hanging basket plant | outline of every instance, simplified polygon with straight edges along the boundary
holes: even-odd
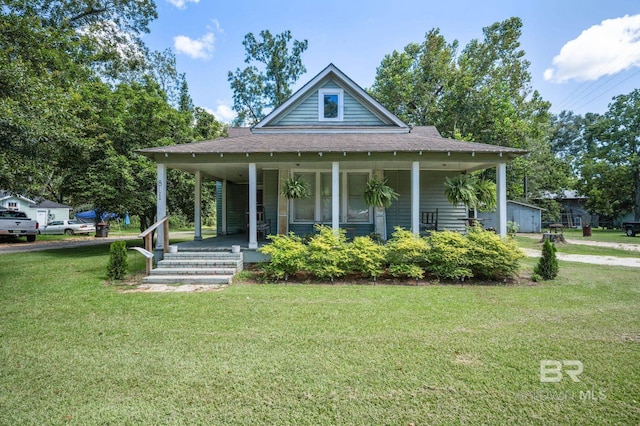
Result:
[[[364,198],[365,202],[368,206],[389,208],[394,200],[398,200],[399,194],[394,191],[394,189],[387,185],[387,178],[379,179],[374,177],[367,182],[364,194]]]
[[[289,199],[307,198],[310,196],[310,192],[308,183],[300,176],[292,176],[282,181],[281,195]]]

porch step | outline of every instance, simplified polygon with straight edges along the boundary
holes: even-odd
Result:
[[[143,278],[142,284],[166,284],[170,285],[189,284],[230,284],[234,275],[243,270],[243,253],[217,252],[179,252],[177,253],[166,253],[163,260],[159,261],[156,268],[152,270],[150,275]]]

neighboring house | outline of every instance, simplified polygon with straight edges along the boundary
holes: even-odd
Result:
[[[527,152],[513,148],[467,142],[444,138],[431,126],[410,127],[374,99],[335,66],[331,64],[252,128],[230,128],[228,137],[209,141],[144,149],[139,152],[157,162],[157,217],[162,218],[166,213],[166,168],[174,168],[193,173],[196,179],[195,208],[195,239],[201,239],[200,204],[201,179],[206,178],[218,181],[218,233],[248,232],[249,248],[256,248],[262,220],[272,225],[263,233],[270,234],[292,232],[301,235],[312,233],[314,224],[323,223],[334,228],[345,228],[348,235],[391,234],[397,225],[419,233],[421,212],[438,210],[438,229],[464,230],[465,207],[453,207],[444,195],[444,179],[448,176],[496,167],[499,207],[496,228],[501,235],[506,235],[506,163]],[[400,196],[387,211],[366,206],[363,195],[366,183],[371,177],[385,178]],[[310,198],[289,200],[280,194],[281,182],[292,176],[299,176],[310,184]],[[162,247],[164,236],[160,230],[157,247]]]
[[[515,223],[518,227],[518,232],[529,233],[540,233],[542,228],[541,213],[544,209],[536,206],[509,200],[507,202],[507,220]],[[496,211],[492,212],[478,212],[478,218],[485,219],[482,223],[485,228],[496,228],[498,220]]]
[[[72,207],[44,199],[34,200],[28,198],[20,195],[13,195],[6,191],[0,190],[0,206],[10,210],[17,210],[25,212],[31,219],[37,220],[40,226],[44,226],[54,220],[68,220],[70,211]]]
[[[545,193],[542,198],[545,199],[556,199],[561,205],[561,218],[560,222],[566,227],[574,228],[578,228],[584,225],[589,225],[598,226],[599,219],[598,215],[593,215],[586,209],[585,205],[588,198],[587,196],[580,195],[574,190],[563,190],[561,194],[549,193]]]

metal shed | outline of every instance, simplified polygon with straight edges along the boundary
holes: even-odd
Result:
[[[518,225],[518,232],[529,233],[541,233],[541,212],[545,209],[536,206],[509,200],[507,202],[507,221],[512,221]],[[497,224],[497,215],[495,211],[493,212],[478,212],[478,217],[484,219],[483,224],[485,228],[495,228]]]

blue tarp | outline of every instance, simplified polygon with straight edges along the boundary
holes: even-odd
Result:
[[[95,210],[89,210],[89,211],[77,213],[75,215],[76,218],[84,219],[89,220],[96,220],[97,215]],[[119,217],[115,213],[103,212],[101,215],[101,221],[103,222],[112,219]]]

